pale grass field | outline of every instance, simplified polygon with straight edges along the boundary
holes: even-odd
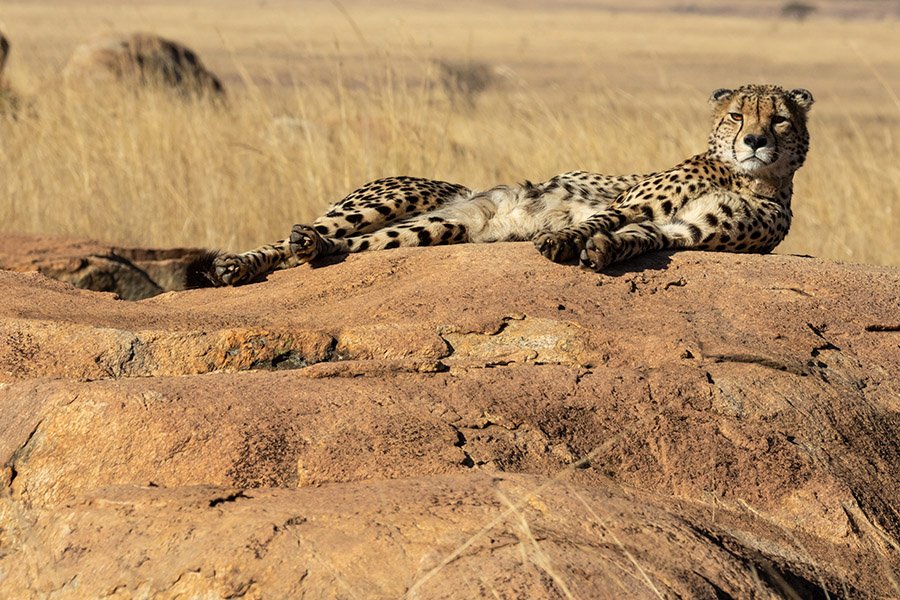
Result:
[[[708,96],[714,88],[765,82],[810,89],[818,99],[811,117],[812,151],[796,182],[793,230],[777,252],[807,254],[855,262],[900,265],[900,27],[896,20],[840,20],[822,16],[800,23],[777,18],[601,10],[589,3],[462,3],[440,10],[425,2],[237,2],[230,0],[91,2],[26,0],[0,6],[0,27],[14,44],[6,76],[32,103],[17,120],[0,119],[0,231],[78,236],[136,245],[216,247],[238,251],[285,236],[294,222],[310,222],[329,204],[369,179],[399,174],[433,177],[481,187],[524,180],[541,180],[564,170],[583,169],[609,173],[654,171],[705,149]],[[102,103],[90,94],[62,91],[60,72],[76,44],[93,34],[148,29],[193,46],[229,88],[229,105],[223,109],[181,103],[164,95],[103,94]],[[493,84],[470,105],[447,96],[436,61],[487,63],[498,72]],[[660,2],[637,2],[637,9],[659,8]]]

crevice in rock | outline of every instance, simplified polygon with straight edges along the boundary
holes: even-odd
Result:
[[[463,453],[464,457],[460,463],[463,466],[469,468],[473,468],[477,465],[474,460],[468,452],[464,448],[467,443],[467,439],[460,429],[460,428],[452,424],[450,424],[457,436],[457,440],[453,444],[455,447],[460,448]]]
[[[331,362],[340,362],[348,358],[336,352],[338,341],[332,336],[329,345],[321,359],[311,358],[307,355],[301,352],[294,350],[288,350],[278,354],[268,359],[254,361],[250,366],[248,370],[274,370],[274,371],[303,369],[312,365],[317,364]]]
[[[900,324],[872,324],[868,325],[864,328],[866,332],[900,332]]]
[[[16,468],[16,463],[30,452],[30,446],[38,430],[43,423],[43,419],[40,419],[31,431],[22,445],[12,453],[5,466],[10,469],[10,475],[8,481],[8,488],[12,489],[14,482],[19,474]]]
[[[715,596],[716,600],[736,600],[735,597],[730,594],[707,577],[700,573],[696,571],[693,573],[706,582],[712,589]]]
[[[813,295],[799,288],[793,287],[774,287],[770,290],[777,291],[789,291],[805,297],[813,297]]]
[[[239,499],[249,499],[253,498],[245,494],[243,490],[236,491],[238,492],[221,497],[217,497],[211,500],[210,500],[208,504],[210,508],[217,506],[224,503],[229,503],[237,501]]]
[[[807,323],[807,327],[818,337],[826,343],[813,350],[813,352],[824,350],[835,350],[839,351],[842,349],[830,342],[824,334],[827,329],[827,325],[823,325],[818,327],[811,323]],[[814,353],[813,356],[818,355]]]
[[[304,368],[319,362],[328,362],[326,361],[310,361],[301,353],[292,350],[282,353],[276,355],[270,359],[255,361],[251,364],[248,370],[291,370]]]
[[[762,583],[785,598],[795,599],[828,600],[842,597],[824,588],[825,582],[816,583],[797,572],[786,563],[782,563],[766,556],[756,549],[746,547],[729,537],[716,534],[692,523],[685,523],[692,531],[743,564],[758,575]],[[815,565],[810,565],[811,569],[815,570]],[[850,597],[858,597],[854,594]]]
[[[755,364],[770,369],[794,374],[800,376],[808,376],[807,372],[794,366],[788,365],[771,358],[760,356],[745,354],[707,354],[704,358],[712,359],[718,363],[727,362],[747,364]]]
[[[114,377],[119,377],[128,376],[134,364],[138,354],[138,350],[142,343],[138,336],[134,336],[131,341],[126,355],[119,365],[119,373],[111,375]]]
[[[764,582],[787,598],[810,600],[830,600],[841,596],[831,593],[820,585],[794,572],[785,565],[779,565],[769,560],[756,551],[752,560],[748,561]]]

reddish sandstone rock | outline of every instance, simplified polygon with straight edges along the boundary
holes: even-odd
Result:
[[[891,570],[898,558],[900,324],[897,313],[900,271],[794,257],[685,253],[647,257],[604,276],[545,261],[526,243],[397,250],[355,255],[336,265],[276,272],[260,285],[169,293],[138,302],[125,302],[29,274],[0,272],[0,541],[0,572],[17,597],[175,596],[451,598],[487,596],[548,598],[681,597],[892,597],[898,591]]]

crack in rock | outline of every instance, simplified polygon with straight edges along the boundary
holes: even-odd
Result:
[[[251,499],[252,497],[245,494],[243,490],[238,490],[237,492],[224,496],[220,497],[216,497],[209,501],[208,505],[210,508],[226,503],[236,502],[239,499]]]
[[[900,332],[900,324],[870,324],[865,327],[865,332]]]
[[[785,372],[804,377],[809,375],[806,371],[795,366],[789,365],[768,357],[746,354],[707,354],[703,357],[711,359],[718,363],[727,362],[745,364],[755,364],[770,369]]]
[[[27,458],[33,448],[33,442],[38,431],[44,420],[40,419],[31,431],[22,445],[12,453],[4,467],[8,470],[6,478],[5,488],[11,489],[14,482],[18,475],[16,467],[17,463]]]

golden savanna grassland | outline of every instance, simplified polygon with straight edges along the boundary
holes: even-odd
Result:
[[[13,43],[5,78],[25,98],[16,118],[0,117],[0,231],[71,235],[138,245],[188,245],[240,250],[285,236],[294,222],[307,222],[355,187],[378,176],[406,174],[444,179],[475,187],[548,177],[564,170],[582,169],[608,173],[647,172],[664,168],[706,148],[708,95],[715,88],[766,82],[811,89],[817,100],[811,119],[812,150],[797,178],[792,231],[778,250],[857,262],[900,265],[900,23],[889,2],[813,1],[820,9],[802,21],[780,15],[781,2],[693,2],[688,5],[645,0],[485,2],[372,1],[182,0],[5,0],[0,8],[0,28]],[[137,30],[152,31],[192,46],[229,89],[226,107],[184,102],[165,95],[64,90],[61,71],[76,45],[95,34]]]

